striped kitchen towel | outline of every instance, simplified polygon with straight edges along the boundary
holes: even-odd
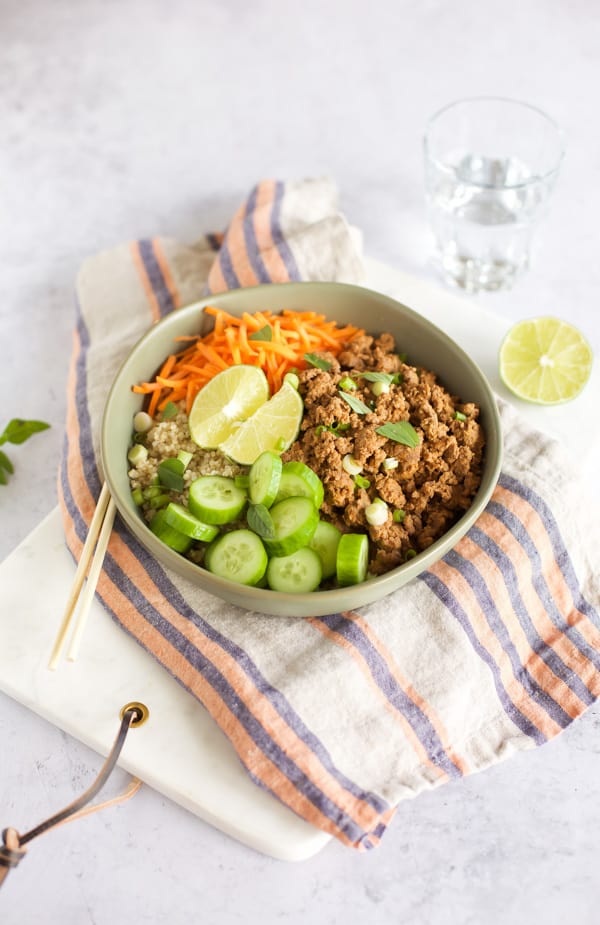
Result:
[[[251,778],[301,816],[348,845],[364,850],[376,846],[401,799],[492,765],[514,753],[549,741],[581,714],[600,694],[600,634],[598,574],[599,534],[571,464],[558,444],[527,426],[504,404],[505,460],[499,484],[483,516],[446,557],[400,591],[355,613],[340,613],[321,618],[291,619],[244,612],[206,593],[156,562],[117,519],[97,592],[113,618],[202,703],[228,737]],[[100,489],[98,428],[108,388],[123,357],[152,321],[208,292],[269,281],[320,279],[361,282],[360,238],[337,211],[335,189],[326,179],[292,184],[261,182],[241,207],[224,236],[208,236],[192,246],[160,238],[125,245],[86,260],[78,281],[78,315],[68,393],[68,420],[59,487],[67,544],[78,558]]]

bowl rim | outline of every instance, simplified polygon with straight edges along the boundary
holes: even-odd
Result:
[[[321,281],[300,281],[285,283],[272,283],[242,288],[258,297],[262,291],[328,288],[376,298],[414,320],[437,338],[442,338],[457,360],[469,367],[488,401],[490,417],[486,422],[486,445],[494,441],[498,449],[491,469],[486,475],[486,486],[480,485],[470,507],[453,526],[427,548],[412,559],[383,574],[352,586],[298,594],[280,592],[269,589],[237,584],[214,574],[169,548],[154,535],[144,520],[125,503],[113,477],[106,448],[110,442],[109,428],[112,415],[118,412],[115,406],[132,358],[161,332],[187,315],[193,316],[207,305],[226,303],[241,290],[232,290],[204,297],[175,310],[151,325],[129,350],[113,379],[103,409],[100,434],[100,452],[103,475],[120,516],[132,534],[161,564],[198,585],[201,589],[248,611],[271,615],[285,614],[305,617],[330,614],[339,611],[339,596],[352,596],[354,608],[378,601],[418,576],[454,547],[483,511],[497,484],[503,462],[503,443],[500,416],[495,396],[487,378],[478,365],[449,335],[418,312],[391,296],[356,284]],[[403,580],[399,586],[398,578],[401,571]],[[127,379],[126,387],[130,388],[132,383]]]

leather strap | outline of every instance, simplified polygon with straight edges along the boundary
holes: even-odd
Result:
[[[118,734],[108,755],[94,782],[83,794],[62,810],[45,820],[23,835],[19,834],[17,830],[11,827],[4,829],[2,833],[2,845],[0,845],[0,888],[5,880],[10,870],[17,866],[26,853],[25,845],[40,835],[63,824],[124,801],[134,795],[141,788],[141,781],[136,778],[132,780],[123,794],[91,807],[86,806],[104,786],[116,764],[132,722],[140,717],[139,711],[133,708],[124,712]]]

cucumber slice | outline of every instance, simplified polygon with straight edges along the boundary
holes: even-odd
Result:
[[[364,534],[354,534],[348,533],[341,536],[338,546],[336,561],[336,570],[338,585],[345,586],[364,582],[367,574],[369,549],[368,548],[368,537]]]
[[[166,509],[161,509],[155,514],[150,523],[150,529],[159,539],[172,549],[180,553],[185,553],[192,547],[193,540],[168,524],[166,522]]]
[[[342,535],[340,530],[332,524],[325,521],[319,521],[317,527],[309,545],[319,556],[321,561],[323,573],[323,578],[328,578],[336,575],[337,552],[339,543]]]
[[[275,504],[270,510],[274,531],[274,537],[263,540],[269,556],[286,556],[305,546],[310,542],[319,521],[318,511],[309,497],[289,497]]]
[[[277,495],[276,502],[288,497],[297,497],[304,496],[311,499],[316,509],[319,510],[323,502],[324,490],[322,482],[313,470],[303,463],[296,461],[292,461],[284,464],[282,468],[281,479]]]
[[[193,539],[208,542],[212,541],[220,533],[217,526],[205,524],[198,519],[187,509],[183,506],[172,501],[165,509],[165,523],[187,536]]]
[[[269,560],[267,571],[267,578],[268,586],[273,590],[288,593],[304,593],[311,592],[317,589],[322,579],[322,570],[321,561],[317,553],[309,547],[303,547],[290,555],[282,557],[274,557]]]
[[[271,451],[263,451],[252,465],[249,474],[249,496],[252,504],[261,504],[268,508],[273,504],[278,493],[283,466],[280,456]]]
[[[262,579],[267,569],[268,557],[262,542],[256,534],[247,529],[240,529],[223,534],[210,545],[206,551],[204,562],[205,567],[211,572],[221,577],[240,584],[249,585],[254,585]]]
[[[234,479],[221,476],[215,475],[211,476],[201,476],[190,484],[188,503],[189,508],[193,515],[206,524],[222,524],[234,521],[244,508],[247,498],[246,492],[235,485]]]

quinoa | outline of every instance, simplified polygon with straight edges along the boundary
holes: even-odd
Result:
[[[248,469],[233,462],[216,450],[201,449],[191,438],[188,426],[188,418],[180,404],[177,414],[168,420],[155,422],[145,435],[143,442],[148,452],[147,458],[137,465],[130,468],[128,472],[131,490],[146,489],[153,483],[158,474],[158,466],[163,460],[174,457],[182,450],[192,454],[192,458],[183,475],[185,489],[182,493],[164,491],[175,501],[187,505],[190,484],[198,477],[204,475],[218,475],[233,477],[246,473]],[[145,520],[150,521],[155,513],[153,508],[146,504],[141,509]]]

